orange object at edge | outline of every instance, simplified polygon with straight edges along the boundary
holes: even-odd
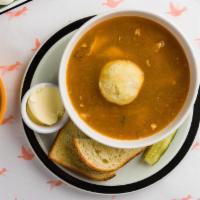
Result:
[[[1,78],[0,79],[0,125],[2,122],[4,117],[5,111],[6,113],[7,99],[6,90],[3,82]]]

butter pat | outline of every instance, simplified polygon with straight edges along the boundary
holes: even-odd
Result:
[[[28,99],[27,106],[27,112],[32,121],[40,125],[43,125],[50,126],[55,124],[63,117],[64,113],[64,108],[59,92],[57,88],[52,86],[44,86],[42,87],[37,89],[33,91],[30,95]]]

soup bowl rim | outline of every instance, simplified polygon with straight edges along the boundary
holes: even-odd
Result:
[[[64,105],[71,119],[76,125],[79,129],[83,131],[86,135],[95,140],[99,142],[108,146],[119,148],[136,148],[148,146],[160,141],[169,135],[177,129],[186,119],[186,118],[193,107],[197,94],[198,90],[199,80],[198,75],[199,73],[194,55],[193,50],[186,36],[172,23],[164,17],[149,11],[130,9],[132,10],[121,10],[109,12],[104,13],[96,16],[91,19],[79,28],[67,45],[62,56],[60,64],[58,81],[59,83],[59,88]],[[169,31],[176,38],[183,49],[189,63],[190,73],[190,86],[187,97],[184,104],[176,117],[164,128],[159,131],[159,132],[147,137],[134,140],[125,140],[113,138],[107,136],[99,132],[91,127],[81,118],[71,102],[67,87],[67,76],[68,62],[71,54],[75,46],[82,36],[89,30],[93,27],[105,20],[114,18],[119,16],[137,16],[145,18],[153,21],[159,24]]]

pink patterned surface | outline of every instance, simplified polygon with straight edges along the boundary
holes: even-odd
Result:
[[[187,8],[184,6],[178,6],[176,5],[172,2],[170,2],[169,5],[169,10],[170,11],[166,12],[172,16],[176,17],[181,16],[186,10],[187,12]]]
[[[50,180],[46,182],[48,183],[47,184],[51,185],[50,186],[50,190],[55,189],[53,188],[58,187],[62,185],[64,183],[62,181],[58,180]]]
[[[82,1],[78,0],[61,0],[57,1],[43,0],[36,0],[24,6],[20,7],[5,14],[0,16],[0,74],[5,82],[8,93],[8,109],[3,122],[0,126],[0,200],[42,200],[46,199],[51,200],[55,199],[64,200],[68,199],[93,200],[200,200],[200,192],[199,188],[200,182],[200,140],[198,137],[192,146],[191,150],[179,167],[167,177],[163,180],[146,189],[126,195],[120,196],[100,196],[81,192],[64,184],[48,172],[35,157],[33,153],[30,149],[25,139],[20,119],[19,106],[19,91],[22,78],[29,61],[33,54],[50,35],[67,23],[79,18],[108,10],[113,10],[117,8],[139,8],[153,11],[167,17],[177,25],[184,30],[192,44],[197,56],[200,52],[200,18],[199,16],[200,4],[199,0],[175,0],[171,1],[165,0],[159,1],[139,0],[86,0]]]
[[[21,7],[23,8],[19,8],[13,11],[9,11],[4,15],[6,15],[12,18],[15,17],[19,17],[23,15],[28,11],[27,7]]]
[[[5,73],[13,71],[18,70],[18,69],[21,65],[22,64],[18,61],[16,61],[16,63],[5,66],[0,66],[0,70],[2,75],[6,74]]]
[[[21,152],[19,156],[17,157],[22,159],[24,160],[27,160],[28,161],[33,159],[34,157],[34,155],[31,150],[23,146],[21,148]]]
[[[37,50],[41,45],[41,43],[39,39],[40,38],[36,38],[34,44],[34,48],[32,48],[32,50],[33,52]]]
[[[121,4],[124,0],[105,0],[107,1],[103,2],[103,5],[108,7],[111,8],[115,8]]]

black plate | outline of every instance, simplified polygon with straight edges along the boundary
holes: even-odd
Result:
[[[199,124],[200,118],[199,112],[200,108],[200,92],[199,92],[194,106],[192,122],[189,130],[188,135],[184,143],[179,151],[173,159],[163,168],[159,171],[153,175],[140,181],[130,184],[125,185],[109,186],[104,186],[86,182],[74,177],[67,173],[57,166],[51,161],[43,150],[35,136],[34,132],[26,126],[27,125],[23,122],[25,133],[33,149],[39,158],[48,169],[65,182],[87,191],[105,194],[116,194],[129,192],[137,190],[148,186],[154,183],[162,178],[174,169],[180,162],[184,157],[190,148],[193,142],[197,132]],[[37,67],[41,60],[49,49],[59,40],[71,32],[77,29],[86,22],[93,17],[87,17],[74,22],[68,25],[53,35],[41,48],[37,53],[33,59],[26,74],[22,89],[22,94],[21,99],[30,87],[32,80],[34,74]]]

